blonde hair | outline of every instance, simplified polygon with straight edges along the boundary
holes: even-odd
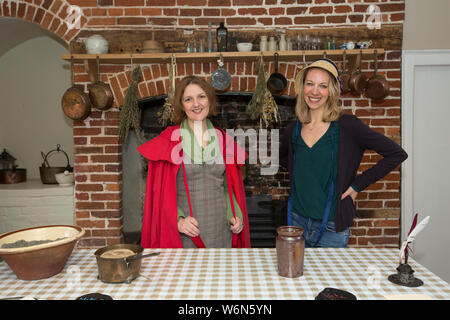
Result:
[[[295,108],[295,112],[301,123],[307,123],[311,122],[311,117],[309,107],[306,103],[304,95],[304,84],[307,74],[313,69],[318,69],[323,70],[327,72],[329,76],[329,96],[326,102],[326,107],[323,116],[323,121],[328,122],[334,121],[338,120],[341,114],[341,110],[339,106],[340,90],[339,84],[334,76],[328,71],[321,68],[316,68],[312,67],[305,70],[298,80],[299,81],[298,86],[299,91]]]
[[[201,87],[205,92],[208,98],[209,106],[209,110],[208,117],[213,116],[217,114],[216,105],[216,96],[214,88],[205,80],[199,77],[191,75],[192,76],[187,76],[182,79],[177,83],[174,95],[174,118],[173,120],[175,124],[179,124],[186,118],[186,114],[183,107],[182,100],[184,92],[186,87],[191,84],[195,84]]]

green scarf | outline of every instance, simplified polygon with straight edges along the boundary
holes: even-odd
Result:
[[[192,159],[193,163],[198,164],[204,164],[216,158],[221,155],[218,138],[215,129],[213,125],[209,119],[207,119],[207,130],[209,134],[209,138],[207,146],[203,148],[197,141],[194,134],[193,130],[189,127],[188,120],[186,119],[181,122],[180,128],[181,130],[181,140],[183,151]]]

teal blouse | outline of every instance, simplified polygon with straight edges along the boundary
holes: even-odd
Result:
[[[329,188],[331,181],[331,170],[334,165],[334,189],[332,197],[332,203],[329,215],[328,221],[334,221],[334,216],[338,199],[337,194],[337,180],[339,137],[339,127],[337,121],[333,121],[323,136],[310,148],[306,144],[301,136],[301,123],[297,138],[295,138],[295,129],[293,132],[292,141],[295,158],[294,169],[294,178],[295,190],[292,201],[292,211],[303,216],[318,220],[322,220],[327,202]],[[331,155],[332,141],[331,136],[334,132],[334,162],[331,161]]]

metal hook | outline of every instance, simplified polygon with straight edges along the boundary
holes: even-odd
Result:
[[[224,66],[223,57],[222,53],[220,53],[218,63],[219,67],[223,67]]]
[[[134,68],[133,55],[133,54],[130,54],[131,70],[135,69]]]

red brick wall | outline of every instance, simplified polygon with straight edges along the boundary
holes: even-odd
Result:
[[[249,28],[253,30],[272,30],[276,27],[294,29],[364,27],[371,18],[366,12],[370,4],[376,4],[381,11],[382,25],[402,25],[404,20],[404,0],[189,0],[12,0],[0,2],[0,16],[14,17],[32,22],[54,33],[69,43],[82,30],[150,29],[152,25],[157,29],[192,28],[206,28],[209,20],[216,24],[223,20],[230,30],[236,30]],[[122,242],[122,183],[121,146],[118,139],[118,106],[122,104],[124,93],[131,79],[128,65],[101,65],[102,81],[109,81],[115,96],[114,108],[104,112],[96,110],[85,121],[74,121],[75,167],[76,176],[75,213],[76,224],[86,228],[86,237],[80,241],[80,246],[93,247]],[[398,168],[385,178],[371,186],[359,195],[357,203],[358,214],[351,232],[350,245],[363,246],[397,246],[399,241],[400,193],[400,172]],[[400,143],[401,98],[401,50],[387,50],[379,63],[379,72],[386,76],[391,86],[391,95],[381,103],[376,103],[362,96],[345,95],[342,100],[344,109],[355,114],[373,128]],[[168,76],[167,65],[152,64],[143,66],[143,80],[139,86],[141,97],[167,93],[168,87]],[[256,73],[252,63],[236,63],[225,66],[233,76],[230,91],[254,91]],[[208,63],[178,64],[178,76],[194,73],[207,77],[217,66]],[[292,80],[300,68],[297,63],[280,63],[280,70],[290,81],[285,94],[294,95]],[[80,21],[80,29],[67,29],[68,9],[70,5],[81,6],[83,14]],[[87,86],[91,81],[82,64],[75,67],[75,83]],[[367,151],[361,165],[361,170],[371,166],[379,159],[378,155]],[[363,60],[362,68],[370,78],[374,66],[372,61]],[[274,190],[274,198],[287,194],[288,190]]]

